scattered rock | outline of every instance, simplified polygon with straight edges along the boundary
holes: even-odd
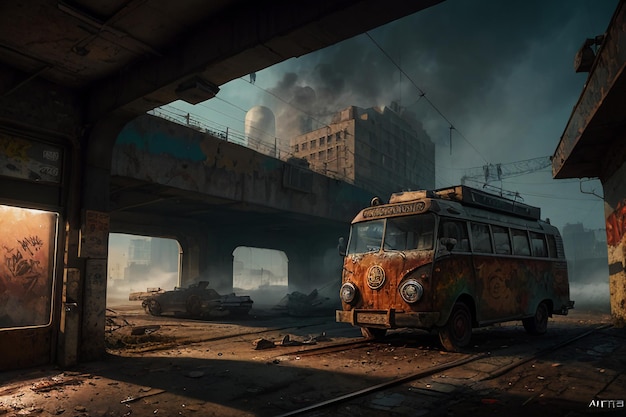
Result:
[[[253,342],[254,347],[255,345],[255,350],[257,350],[268,349],[276,347],[275,343],[272,341],[267,340],[262,338],[263,339],[258,339]]]

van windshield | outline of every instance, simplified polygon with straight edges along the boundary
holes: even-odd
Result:
[[[372,220],[353,224],[347,254],[353,254],[377,251],[381,249],[401,251],[410,250],[429,250],[433,248],[433,241],[435,218],[434,214],[429,213],[419,215]]]

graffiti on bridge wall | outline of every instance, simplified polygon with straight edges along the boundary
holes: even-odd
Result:
[[[607,244],[610,246],[617,246],[621,241],[625,231],[626,225],[626,201],[620,201],[617,205],[614,211],[607,217],[606,222]]]
[[[46,325],[50,323],[52,300],[57,215],[53,213],[0,205],[0,284],[0,329],[17,327]]]

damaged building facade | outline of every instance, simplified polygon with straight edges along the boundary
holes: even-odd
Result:
[[[308,161],[310,168],[325,175],[346,181],[375,192],[383,198],[387,198],[394,192],[405,190],[432,189],[435,187],[435,146],[421,126],[404,108],[394,102],[389,106],[364,109],[356,106],[351,106],[336,113],[328,125],[295,137],[291,141],[291,150],[294,156]]]

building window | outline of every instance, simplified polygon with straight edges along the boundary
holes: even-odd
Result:
[[[341,139],[341,132],[336,132],[335,135],[335,139],[338,143]]]
[[[311,153],[309,156],[310,161],[311,160],[315,160],[316,155],[315,153]]]
[[[323,150],[318,152],[318,159],[322,160],[325,159],[326,155],[325,156],[326,152]]]
[[[329,158],[333,156],[333,148],[329,148],[327,151],[327,155]]]
[[[305,142],[306,143],[302,143],[302,148],[303,152],[305,150],[307,150],[307,143]]]
[[[317,142],[317,140],[311,140],[310,143],[310,148],[312,149],[316,148]]]
[[[321,137],[320,136],[319,141],[320,146],[323,146],[325,143],[325,137]]]
[[[299,152],[299,144],[295,144],[294,148],[294,152]]]

